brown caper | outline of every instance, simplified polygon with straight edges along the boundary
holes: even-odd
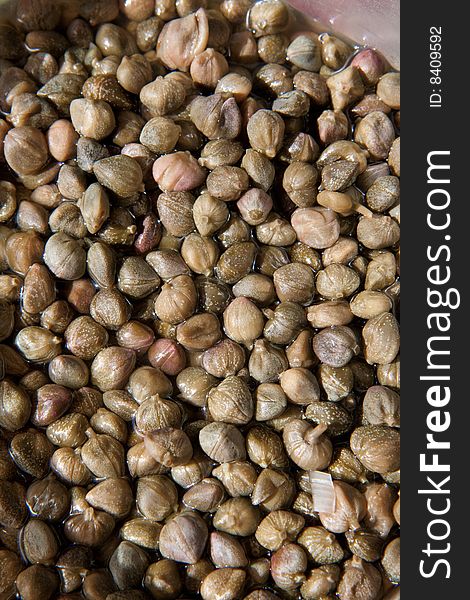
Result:
[[[400,280],[400,76],[375,49],[357,47],[329,30],[319,34],[284,0],[86,0],[55,3],[51,0],[15,0],[11,23],[0,22],[0,162],[3,166],[0,196],[0,597],[30,600],[172,600],[200,595],[203,600],[276,600],[277,596],[307,600],[399,598],[400,592],[400,403],[399,310]]]

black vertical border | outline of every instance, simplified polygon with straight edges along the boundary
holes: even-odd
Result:
[[[468,310],[468,296],[470,272],[470,192],[468,184],[470,177],[469,149],[470,145],[470,87],[467,75],[470,32],[464,12],[464,5],[433,0],[423,3],[401,2],[401,60],[402,122],[403,142],[401,146],[401,195],[402,253],[401,270],[402,288],[401,319],[402,341],[401,357],[402,375],[402,498],[401,591],[403,599],[443,600],[449,598],[470,598],[467,581],[469,574],[466,546],[470,535],[469,514],[470,471],[468,465],[470,434],[470,364]],[[451,450],[439,452],[442,462],[447,457],[450,462],[450,491],[451,509],[445,517],[452,528],[449,538],[440,542],[428,539],[427,525],[434,518],[426,509],[426,495],[420,495],[417,490],[426,488],[426,474],[420,472],[419,455],[426,450],[426,416],[432,408],[426,402],[426,391],[429,383],[420,381],[419,376],[425,374],[427,353],[426,342],[431,334],[426,324],[426,317],[432,310],[427,305],[427,245],[437,247],[442,241],[444,233],[434,232],[427,226],[427,194],[431,188],[427,181],[427,154],[436,150],[450,150],[450,185],[445,187],[451,192],[449,242],[452,254],[450,264],[452,275],[448,286],[458,288],[461,295],[461,307],[450,311],[452,322],[450,331],[451,365],[451,400],[447,408],[451,414],[451,427],[439,438],[451,442]],[[430,85],[430,27],[442,27],[442,84]],[[447,568],[438,567],[433,577],[425,578],[420,575],[420,561],[426,559],[426,570],[440,557],[450,562],[450,579],[445,578]],[[442,90],[442,108],[431,108],[428,103],[432,87]],[[451,547],[448,553],[426,556],[423,552],[429,541],[433,549],[442,549],[448,541]],[[445,473],[435,473],[435,481],[443,480]]]

